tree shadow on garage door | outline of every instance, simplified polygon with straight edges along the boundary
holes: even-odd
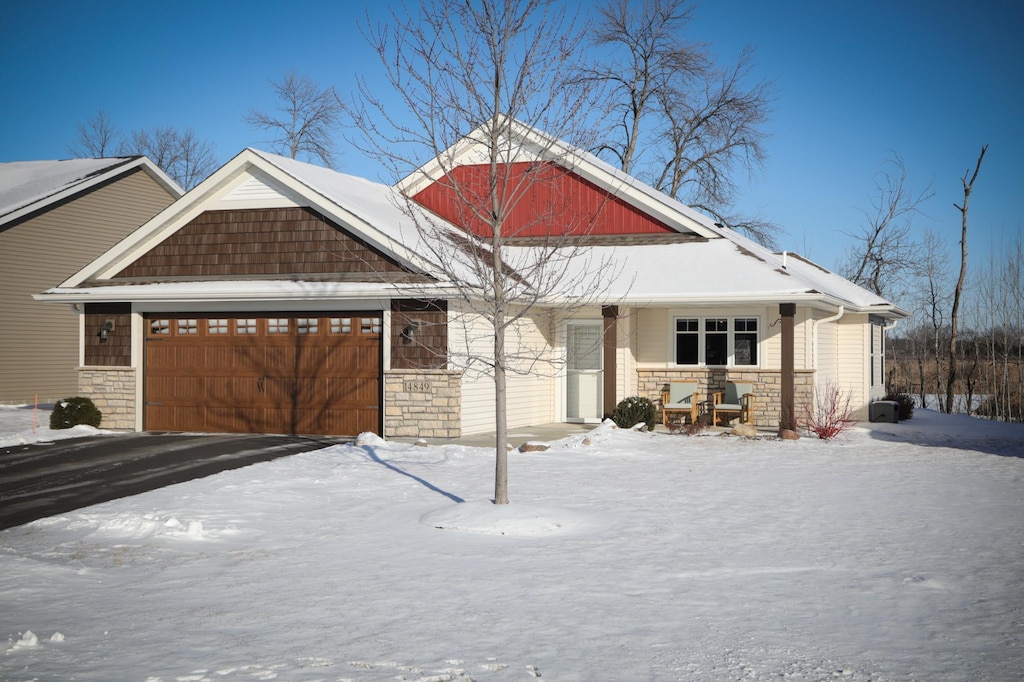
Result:
[[[382,319],[379,312],[262,313],[163,313],[149,320],[146,357],[146,391],[145,426],[146,430],[251,433],[321,434],[354,436],[365,431],[380,432],[382,357]]]

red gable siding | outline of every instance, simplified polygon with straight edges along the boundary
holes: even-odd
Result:
[[[521,162],[508,165],[506,174],[499,183],[499,188],[506,188],[509,196],[504,203],[510,210],[502,230],[508,237],[542,237],[550,235],[611,235],[674,234],[675,230],[584,179],[557,165]],[[489,236],[489,230],[474,212],[489,213],[488,165],[465,165],[455,169],[443,179],[434,183],[415,195],[416,201],[456,225],[482,236]],[[462,196],[460,201],[456,196],[455,187]]]

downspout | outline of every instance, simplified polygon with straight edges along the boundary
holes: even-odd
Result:
[[[816,375],[819,370],[818,359],[818,326],[823,323],[836,321],[843,317],[845,313],[845,307],[840,305],[836,314],[832,316],[819,320],[813,321],[813,365]]]

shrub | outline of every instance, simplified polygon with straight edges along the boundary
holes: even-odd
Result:
[[[630,428],[642,422],[646,423],[649,431],[655,427],[656,409],[652,401],[644,397],[634,396],[625,398],[616,407],[612,415],[614,423],[621,428]]]
[[[705,431],[707,427],[706,424],[698,420],[694,422],[685,424],[683,428],[684,433],[689,436],[698,435]]]
[[[84,424],[95,427],[99,427],[102,417],[101,411],[95,405],[91,399],[84,397],[73,397],[57,401],[51,414],[50,429],[66,429],[80,424]]]
[[[834,438],[852,427],[855,423],[850,405],[851,397],[849,393],[843,391],[835,382],[828,382],[815,392],[815,398],[814,405],[805,407],[803,418],[799,420],[801,426],[817,435],[820,439],[827,440]]]
[[[896,401],[899,405],[899,420],[903,421],[912,419],[915,402],[913,397],[907,394],[890,392],[884,398],[885,401]]]

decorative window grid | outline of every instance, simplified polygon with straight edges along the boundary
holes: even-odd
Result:
[[[242,335],[255,334],[257,333],[257,320],[254,318],[237,318],[235,321],[235,328],[236,334]]]

